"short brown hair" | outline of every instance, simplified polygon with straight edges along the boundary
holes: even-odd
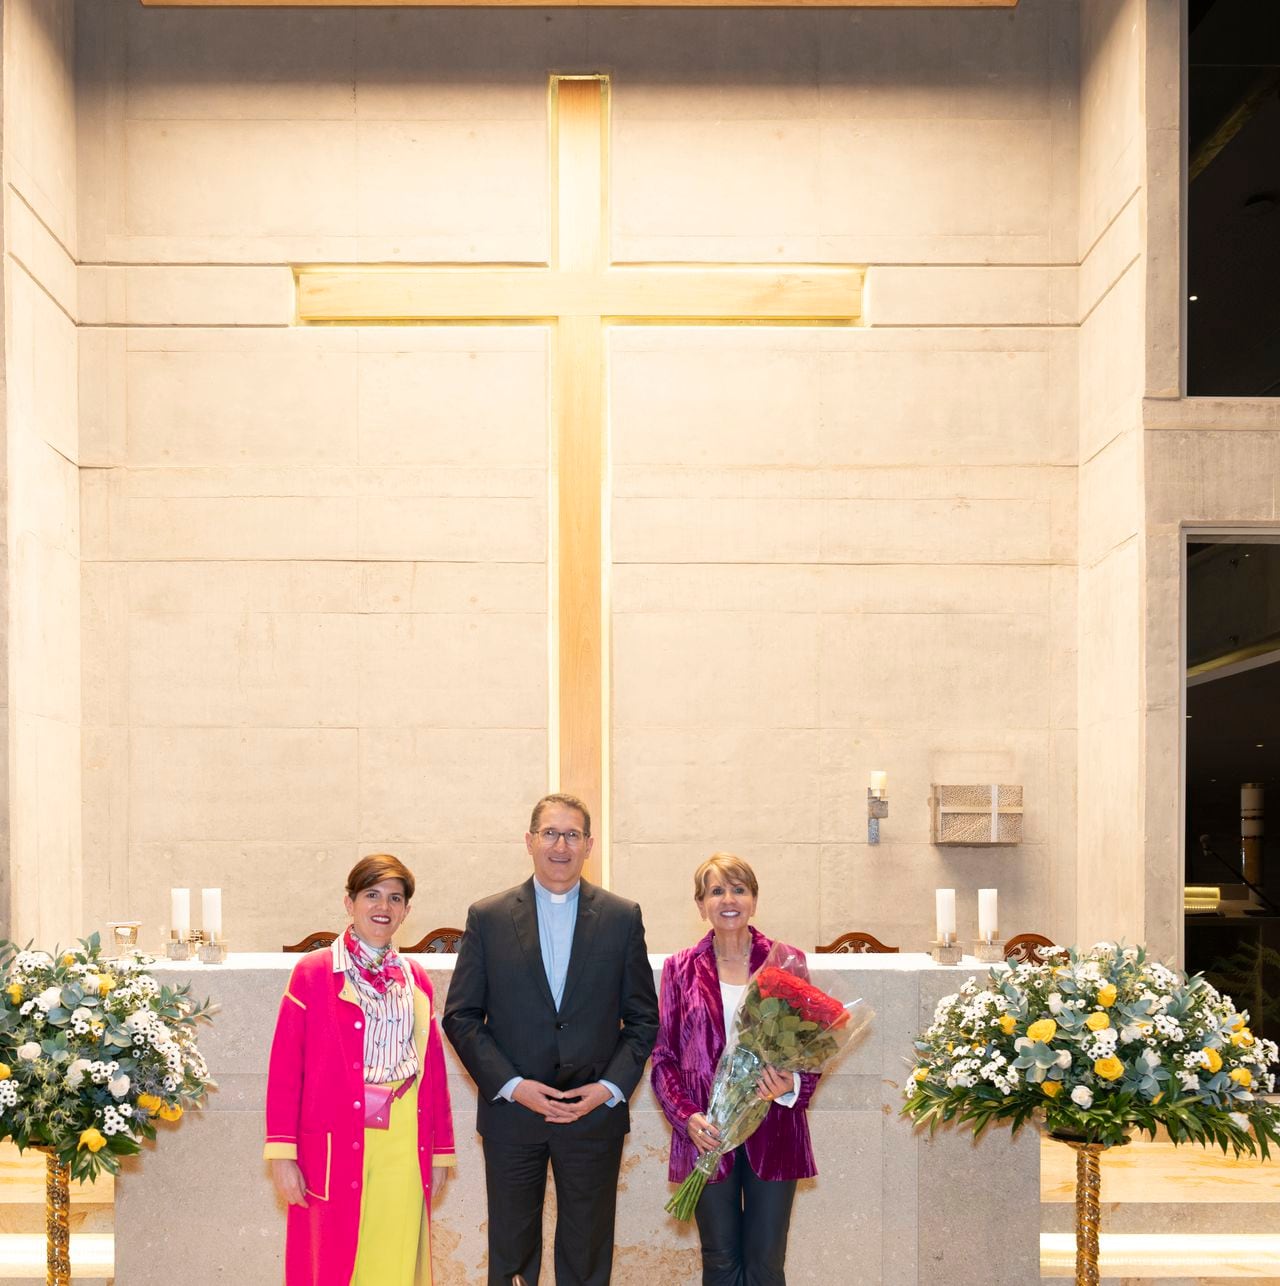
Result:
[[[531,834],[537,834],[542,812],[549,805],[556,805],[579,811],[583,818],[583,832],[585,836],[591,836],[591,816],[586,806],[578,797],[565,793],[553,793],[545,796],[536,803],[532,811],[529,830]]]
[[[708,882],[713,875],[727,881],[738,881],[747,886],[753,897],[758,897],[758,882],[754,872],[748,863],[736,855],[725,852],[717,852],[700,864],[694,874],[695,900],[700,903],[704,899]]]
[[[361,892],[388,879],[397,879],[402,882],[406,904],[412,900],[416,885],[414,876],[398,858],[389,854],[373,854],[360,859],[348,874],[346,885],[346,894],[353,899]]]

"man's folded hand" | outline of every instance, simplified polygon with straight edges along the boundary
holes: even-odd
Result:
[[[513,1101],[553,1123],[567,1123],[577,1118],[578,1113],[570,1108],[565,1101],[565,1093],[545,1084],[526,1077],[516,1087],[512,1093]]]

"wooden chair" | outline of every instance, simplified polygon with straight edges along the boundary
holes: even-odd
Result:
[[[337,931],[314,931],[295,944],[282,946],[281,950],[286,953],[304,953],[330,946],[339,935]]]
[[[414,954],[421,953],[456,953],[464,930],[451,927],[439,927],[429,932],[415,944],[404,949],[406,953]]]
[[[815,948],[818,953],[899,953],[900,947],[885,945],[871,934],[852,930],[841,935],[827,945],[819,945]]]
[[[1045,936],[1034,933],[1022,933],[1009,938],[1004,945],[1004,957],[1007,962],[1040,965],[1065,960],[1069,957],[1066,948],[1060,947]]]

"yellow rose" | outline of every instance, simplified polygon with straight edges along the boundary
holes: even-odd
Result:
[[[1103,1007],[1110,1007],[1115,1003],[1117,996],[1117,989],[1114,984],[1108,982],[1099,989],[1097,997],[1097,1003]]]
[[[999,1025],[1004,1034],[1011,1034],[1016,1028],[1017,1020],[1014,1015],[1005,1013],[999,1017]]]
[[[106,1139],[97,1128],[90,1127],[79,1134],[79,1147],[89,1149],[91,1153],[96,1153],[106,1146]]]
[[[1096,1032],[1109,1028],[1111,1026],[1109,1017],[1103,1010],[1098,1010],[1088,1015],[1085,1020],[1085,1026],[1090,1030]]]
[[[1251,1087],[1253,1080],[1252,1073],[1248,1068],[1234,1068],[1229,1075],[1231,1080],[1235,1082],[1243,1088],[1247,1089]]]
[[[917,1067],[912,1074],[912,1079],[917,1082],[921,1082],[927,1079],[929,1070],[925,1067]]]
[[[159,1111],[163,1106],[163,1100],[155,1095],[144,1093],[138,1095],[137,1106],[142,1109],[153,1114]]]
[[[5,990],[5,994],[14,1007],[20,1005],[24,997],[24,990],[21,984],[17,983],[11,983]]]
[[[1047,1043],[1053,1040],[1057,1030],[1057,1023],[1052,1019],[1047,1018],[1036,1021],[1029,1026],[1026,1033],[1028,1038],[1034,1041],[1042,1041]]]
[[[69,966],[75,963],[76,958],[74,953],[70,952],[67,952],[62,955],[60,963],[65,966]],[[96,1151],[98,1149],[92,1149]]]
[[[161,1119],[170,1122],[175,1122],[180,1119],[183,1114],[183,1110],[182,1106],[178,1104],[172,1105],[162,1105],[158,1110],[158,1114]]]
[[[1238,1014],[1235,1019],[1232,1025],[1232,1030],[1239,1031],[1245,1027],[1245,1018],[1243,1014]]]
[[[1235,1046],[1248,1046],[1252,1044],[1254,1039],[1249,1029],[1245,1028],[1233,1032],[1230,1037],[1231,1044]]]
[[[1095,1061],[1093,1068],[1094,1073],[1103,1080],[1113,1081],[1120,1078],[1124,1072],[1124,1066],[1120,1059],[1114,1056],[1110,1056]]]
[[[1212,1073],[1218,1072],[1222,1066],[1222,1060],[1220,1055],[1216,1049],[1205,1047],[1201,1052],[1203,1061],[1206,1068]]]
[[[97,978],[99,995],[106,996],[115,986],[115,982],[113,978],[106,974],[100,974]]]
[[[10,1066],[4,1063],[0,1063],[0,1081],[6,1080],[10,1078],[12,1074]]]
[[[1054,1098],[1060,1093],[1062,1086],[1061,1082],[1049,1080],[1046,1080],[1041,1087],[1044,1094],[1050,1098]]]

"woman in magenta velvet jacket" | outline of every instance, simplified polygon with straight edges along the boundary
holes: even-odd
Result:
[[[669,957],[664,964],[660,996],[660,1031],[652,1059],[652,1082],[658,1099],[673,1128],[668,1179],[677,1184],[687,1177],[700,1154],[714,1146],[719,1137],[704,1115],[718,1061],[726,1043],[726,1022],[751,972],[760,966],[774,943],[748,923],[756,908],[758,882],[748,863],[730,854],[717,853],[700,866],[694,877],[695,903],[712,930],[696,944]],[[742,1147],[725,1154],[696,1208],[702,1250],[704,1286],[784,1286],[787,1233],[796,1181],[817,1174],[805,1112],[818,1079],[817,1074],[785,1074],[769,1068],[762,1078],[760,1094],[774,1100],[761,1125]]]

